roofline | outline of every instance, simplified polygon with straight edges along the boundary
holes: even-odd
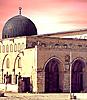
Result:
[[[47,36],[59,34],[59,35],[62,34],[60,35],[69,33],[80,32],[87,31],[87,29],[77,29],[75,30],[65,31],[53,33],[41,34],[37,36]]]

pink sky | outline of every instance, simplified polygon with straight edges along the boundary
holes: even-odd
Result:
[[[23,10],[22,8],[22,15],[27,17],[31,19],[35,24],[37,28],[38,32],[38,34],[43,34],[56,32],[61,31],[65,31],[79,29],[87,28],[87,0],[0,0],[0,34],[2,31],[2,29],[6,21],[10,18],[18,14],[18,7],[21,6],[22,6]]]

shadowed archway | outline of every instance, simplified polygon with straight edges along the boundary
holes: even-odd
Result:
[[[60,92],[59,85],[59,68],[60,64],[58,60],[54,58],[52,59],[46,64],[45,71],[45,92],[48,93],[53,93]]]
[[[80,61],[79,59],[75,61],[72,65],[72,85],[71,83],[72,87],[72,92],[74,93],[78,93],[82,91],[83,89],[83,68],[85,67],[85,63],[81,60]]]

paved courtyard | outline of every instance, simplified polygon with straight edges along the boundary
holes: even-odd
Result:
[[[0,97],[0,100],[71,100],[69,98],[69,94],[64,93],[64,94],[59,93],[61,94],[37,94],[23,93],[6,93],[4,94],[5,96],[4,97]],[[78,98],[75,100],[87,100],[87,94],[86,93],[84,94],[74,94],[77,95]]]
[[[67,100],[68,96],[67,94],[63,95],[65,94],[59,94],[61,95],[57,94],[37,94],[23,93],[5,93],[5,97],[0,97],[0,100]]]

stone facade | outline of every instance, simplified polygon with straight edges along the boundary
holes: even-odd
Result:
[[[54,92],[69,92],[70,90],[70,69],[77,60],[79,60],[84,63],[85,68],[82,68],[82,70],[81,74],[83,78],[81,79],[83,80],[82,89],[81,91],[85,90],[87,87],[87,80],[86,76],[87,72],[87,54],[87,40],[83,39],[70,39],[58,38],[58,34],[54,35],[56,36],[50,36],[52,35],[46,36],[47,35],[37,36],[29,36],[6,39],[1,40],[0,43],[0,70],[0,83],[6,84],[18,84],[19,77],[21,77],[22,81],[27,80],[26,78],[29,78],[30,83],[29,84],[30,89],[32,89],[31,91],[34,92],[38,93],[38,92],[42,93],[46,92],[46,88],[49,88],[49,92],[50,92],[50,88],[46,86],[46,69],[48,65],[49,70],[52,70],[49,72],[49,77],[53,77],[52,76],[50,73],[54,74],[53,72],[57,73],[55,72],[58,70],[58,86],[58,90],[57,90],[54,88],[53,87]],[[10,75],[11,76],[10,81],[9,83],[6,83],[7,79],[5,78],[8,76]],[[49,82],[51,88],[53,83],[49,81],[50,78],[47,79]],[[57,65],[58,67],[58,69],[57,70],[56,67]],[[74,84],[79,84],[78,82]],[[56,81],[55,82],[55,87],[56,85]],[[81,64],[77,66],[79,67]],[[25,83],[28,84],[26,81]],[[54,62],[54,63],[51,62],[55,61]],[[53,63],[53,66],[52,68],[52,65]],[[50,69],[51,67],[52,69],[53,70]],[[74,76],[73,80],[75,78]],[[30,92],[30,90],[29,91],[26,92]],[[56,80],[55,78],[53,79]],[[23,86],[26,87],[25,85]],[[51,91],[52,93],[52,88]],[[56,69],[53,68],[54,67]],[[6,75],[6,77],[4,76]],[[79,91],[80,93],[80,90]]]

